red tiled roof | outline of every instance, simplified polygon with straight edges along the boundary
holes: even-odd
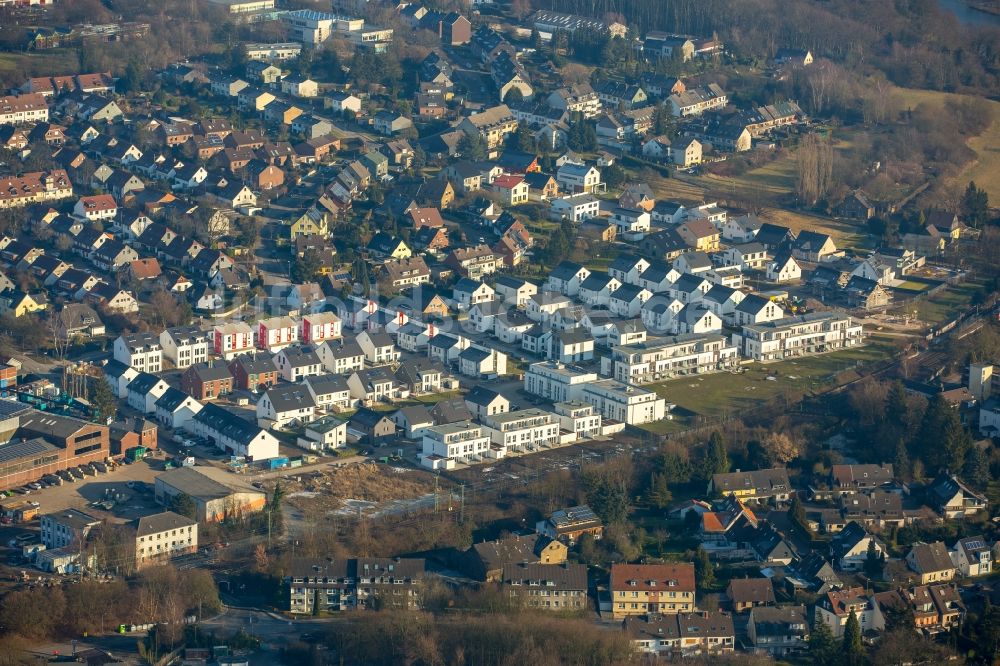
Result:
[[[612,590],[626,590],[659,591],[674,590],[694,592],[695,588],[695,572],[693,564],[687,563],[677,564],[616,564],[612,565],[610,578]]]

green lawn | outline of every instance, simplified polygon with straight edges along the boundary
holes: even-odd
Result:
[[[769,364],[755,364],[746,366],[746,372],[740,375],[725,373],[687,377],[651,385],[652,389],[680,408],[696,415],[717,416],[758,406],[783,395],[791,402],[812,391],[821,389],[832,384],[838,374],[862,364],[884,359],[893,351],[892,342],[873,338],[866,346],[845,351]]]
[[[929,297],[920,300],[902,304],[895,310],[900,313],[912,313],[916,311],[917,319],[932,325],[946,322],[968,307],[974,293],[980,289],[982,285],[978,280],[971,280],[962,284],[947,288]]]

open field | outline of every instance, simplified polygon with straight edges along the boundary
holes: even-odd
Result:
[[[702,201],[705,197],[705,191],[702,187],[674,178],[666,178],[658,175],[647,182],[658,199],[685,201]]]
[[[873,249],[873,242],[864,227],[851,224],[845,221],[806,213],[781,209],[767,209],[759,215],[760,221],[769,222],[785,226],[798,233],[804,230],[827,234],[832,238],[838,249],[849,248],[864,250]]]
[[[967,145],[977,153],[978,159],[969,165],[954,179],[956,186],[963,187],[971,179],[979,186],[985,189],[993,202],[1000,200],[1000,102],[987,100],[992,110],[993,123],[984,133],[967,141]],[[893,93],[905,107],[911,108],[921,104],[927,104],[937,108],[943,108],[946,103],[960,99],[965,96],[936,91],[896,88]]]
[[[871,338],[866,346],[845,351],[769,364],[754,364],[747,366],[743,374],[722,373],[682,378],[648,386],[688,413],[705,416],[718,416],[755,407],[783,395],[791,401],[811,391],[820,389],[832,382],[835,375],[863,363],[878,361],[888,356],[893,349],[893,344],[885,339]]]
[[[74,50],[54,49],[38,53],[16,53],[8,52],[0,53],[0,83],[7,85],[19,86],[28,78],[45,75],[54,76],[75,73],[79,67],[77,54]]]

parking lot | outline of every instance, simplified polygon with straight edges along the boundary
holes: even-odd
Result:
[[[20,498],[39,503],[39,512],[43,514],[70,508],[84,509],[89,513],[101,518],[110,518],[120,521],[127,521],[149,512],[152,502],[152,487],[155,476],[162,472],[162,462],[154,458],[127,465],[121,465],[113,470],[69,482],[64,481],[63,485],[34,490]],[[108,499],[111,493],[120,493],[125,501],[117,502],[111,511],[90,507],[91,503]]]

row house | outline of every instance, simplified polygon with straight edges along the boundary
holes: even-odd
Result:
[[[197,364],[206,362],[213,347],[212,333],[195,326],[181,326],[163,330],[159,336],[159,342],[162,349],[163,357],[171,361],[176,368],[182,369]]]
[[[0,97],[0,125],[19,125],[38,122],[47,122],[49,118],[49,110],[48,103],[43,95],[35,93],[29,93],[21,95]]]
[[[23,174],[18,177],[7,176],[0,178],[0,208],[10,208],[67,198],[73,196],[73,187],[67,172],[62,169],[56,169],[49,172],[35,172]]]
[[[669,659],[680,657],[709,656],[731,654],[735,648],[735,630],[732,616],[724,612],[704,612],[682,613],[667,615],[630,616],[624,620],[623,630],[637,652]]]
[[[233,377],[233,384],[236,389],[250,391],[258,391],[264,388],[277,384],[279,380],[279,373],[272,357],[268,354],[257,356],[252,353],[245,353],[237,356],[229,362],[228,367]]]
[[[214,326],[213,335],[213,346],[215,354],[229,360],[239,355],[247,353],[254,349],[254,336],[253,329],[246,323],[237,321]]]
[[[258,349],[276,352],[290,345],[299,343],[299,322],[289,316],[282,316],[262,320],[257,323],[256,340],[256,345]]]
[[[127,366],[132,367],[141,372],[154,373],[160,372],[162,368],[162,354],[163,350],[158,337],[154,333],[143,332],[119,336],[115,341],[113,348],[113,359]]]

